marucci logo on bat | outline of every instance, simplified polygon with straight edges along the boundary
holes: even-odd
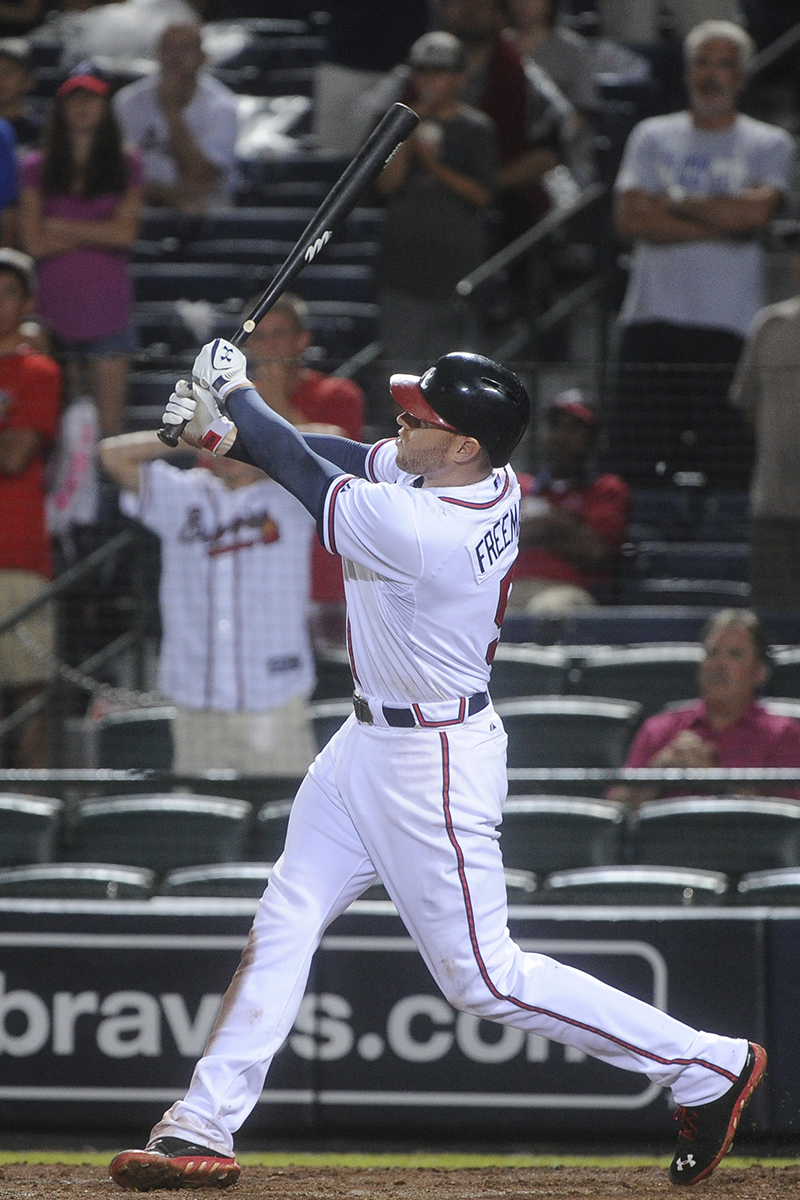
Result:
[[[305,261],[310,262],[318,254],[331,238],[332,234],[332,230],[325,230],[324,233],[308,246],[304,254]]]

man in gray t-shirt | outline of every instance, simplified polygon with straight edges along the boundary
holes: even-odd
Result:
[[[750,562],[751,599],[754,605],[800,608],[800,295],[765,308],[759,313],[747,338],[731,389],[730,402],[748,415],[756,428],[757,456],[751,491]],[[796,281],[800,284],[800,229],[798,225],[795,266]]]
[[[713,20],[694,28],[684,42],[690,110],[644,120],[630,134],[615,186],[618,234],[634,242],[629,282],[619,320],[621,369],[615,441],[619,464],[629,481],[643,486],[684,481],[719,485],[745,486],[749,469],[747,438],[738,417],[724,403],[731,372],[752,319],[764,302],[762,285],[763,253],[757,237],[774,215],[787,189],[793,142],[785,131],[738,113],[735,103],[744,85],[752,43],[741,27]]]
[[[388,164],[378,184],[387,201],[383,240],[376,267],[381,312],[380,335],[385,359],[425,363],[469,339],[454,305],[456,283],[488,257],[483,216],[492,198],[496,179],[496,147],[493,121],[484,114],[462,103],[459,97],[464,84],[465,49],[456,37],[442,30],[423,35],[412,47],[410,55],[414,93],[413,105],[422,122]]]

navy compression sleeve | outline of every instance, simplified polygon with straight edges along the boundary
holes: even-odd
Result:
[[[307,446],[303,438],[291,424],[268,407],[253,387],[244,387],[231,392],[226,401],[226,407],[239,432],[233,450],[242,442],[252,465],[259,467],[296,497],[318,522],[321,518],[326,494],[332,480],[343,473],[341,469],[317,454]],[[236,457],[242,461],[241,453],[236,453]]]
[[[371,446],[347,438],[321,434],[301,434],[307,446],[320,456],[344,471],[362,478],[366,478],[366,459]],[[259,465],[248,451],[241,437],[238,436],[225,456],[255,466]]]

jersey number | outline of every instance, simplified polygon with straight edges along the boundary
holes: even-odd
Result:
[[[490,666],[493,661],[499,641],[499,634],[506,612],[511,584],[512,567],[501,579],[499,587],[499,598],[494,620],[498,630],[498,636],[487,646],[486,661]]]

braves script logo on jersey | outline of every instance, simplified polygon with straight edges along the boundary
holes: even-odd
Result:
[[[280,539],[280,531],[274,519],[265,511],[256,512],[247,516],[238,517],[228,523],[206,528],[203,523],[203,515],[200,508],[194,507],[188,510],[185,523],[178,536],[181,542],[202,542],[208,544],[208,555],[213,556],[225,553],[233,552],[260,544],[268,544],[276,542]]]
[[[508,568],[516,557],[520,522],[519,503],[514,503],[497,519],[489,525],[483,527],[477,540],[468,547],[476,579],[480,581],[493,575],[502,567]]]

